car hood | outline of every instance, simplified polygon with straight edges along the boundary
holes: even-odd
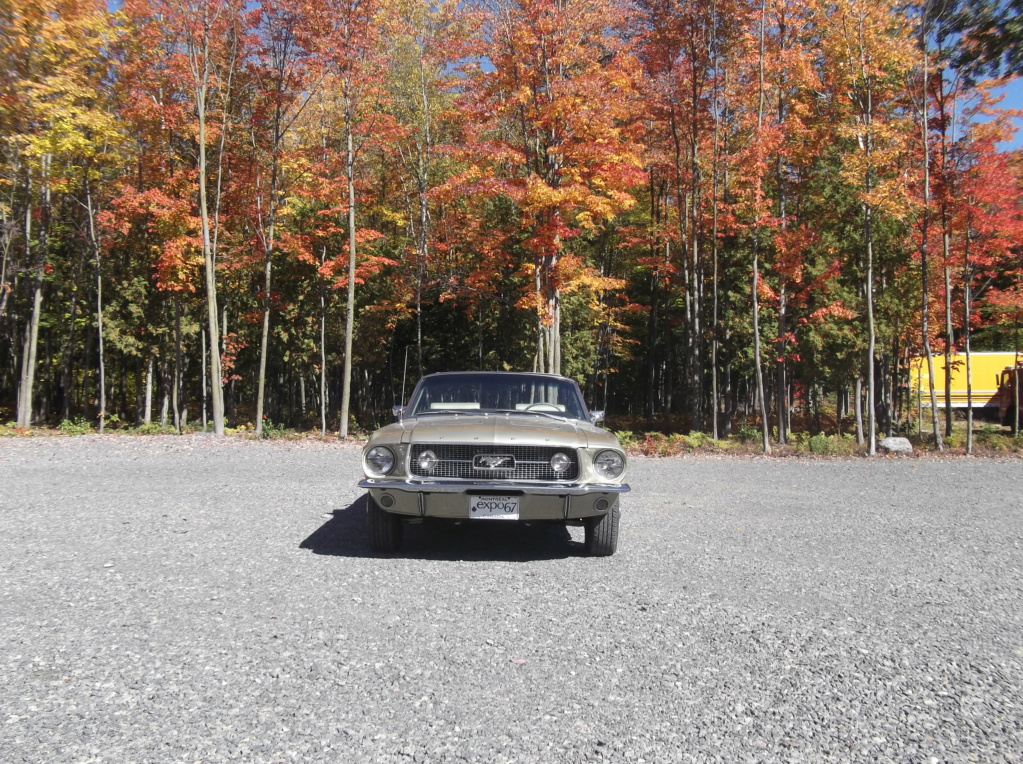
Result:
[[[508,445],[548,445],[556,447],[576,448],[592,446],[618,446],[617,440],[613,434],[586,422],[574,420],[560,420],[549,417],[525,415],[464,415],[450,416],[438,415],[404,420],[401,424],[403,431],[401,439],[402,443],[478,443]]]

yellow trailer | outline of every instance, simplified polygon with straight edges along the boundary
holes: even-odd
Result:
[[[970,358],[973,404],[974,409],[988,408],[997,410],[999,406],[999,386],[1003,370],[1015,366],[1017,355],[1013,352],[997,352],[973,351]],[[958,353],[951,356],[951,408],[966,408],[968,404],[965,354]],[[925,408],[930,406],[930,399],[926,357],[915,357],[911,363],[911,391]],[[938,408],[945,408],[945,386],[946,372],[944,355],[935,353],[933,357],[934,375],[934,384]]]

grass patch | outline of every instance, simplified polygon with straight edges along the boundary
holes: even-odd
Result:
[[[63,435],[72,436],[77,436],[89,434],[93,432],[92,426],[83,416],[79,415],[72,419],[65,419],[58,425],[58,429]]]
[[[275,424],[269,417],[264,415],[261,436],[264,439],[268,439],[272,440],[284,438],[288,433],[287,429],[284,424],[279,423]]]
[[[689,434],[649,432],[638,435],[630,431],[620,431],[615,433],[622,447],[630,452],[659,457],[675,456],[687,453],[728,451],[736,448],[737,443],[727,440],[715,440],[704,432],[694,432]]]
[[[735,436],[741,443],[749,443],[762,439],[761,427],[754,421],[746,420],[740,420],[737,424]]]
[[[1011,433],[998,432],[992,425],[985,424],[974,435],[974,446],[1000,453],[1009,453],[1023,450],[1023,436],[1017,435],[1014,439]]]
[[[818,456],[837,456],[854,455],[858,452],[855,436],[849,435],[826,435],[822,433],[811,435],[807,433],[797,433],[792,436],[792,441],[797,453]]]
[[[134,428],[125,428],[124,432],[127,434],[140,435],[150,435],[173,434],[178,434],[173,426],[169,425],[164,426],[157,422],[152,421],[145,424],[145,422]]]

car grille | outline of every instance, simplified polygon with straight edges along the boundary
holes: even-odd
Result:
[[[550,447],[489,445],[417,444],[410,449],[410,474],[420,477],[465,479],[566,482],[577,479],[579,472],[578,458],[574,449]],[[514,456],[514,468],[488,468],[481,465],[486,463],[487,457]],[[418,457],[427,450],[432,451],[439,460],[436,466],[429,472],[418,465]],[[565,454],[570,460],[567,469],[557,474],[550,465],[551,456],[559,452]]]

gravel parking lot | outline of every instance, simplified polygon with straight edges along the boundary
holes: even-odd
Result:
[[[722,458],[633,460],[618,555],[600,560],[582,557],[581,532],[496,525],[411,528],[401,557],[374,557],[365,545],[358,450],[338,444],[216,440],[206,437],[91,437],[0,440],[0,760],[7,762],[97,762],[342,761],[346,762],[1019,761],[1023,746],[1023,466],[1020,461],[896,459],[826,461]]]

